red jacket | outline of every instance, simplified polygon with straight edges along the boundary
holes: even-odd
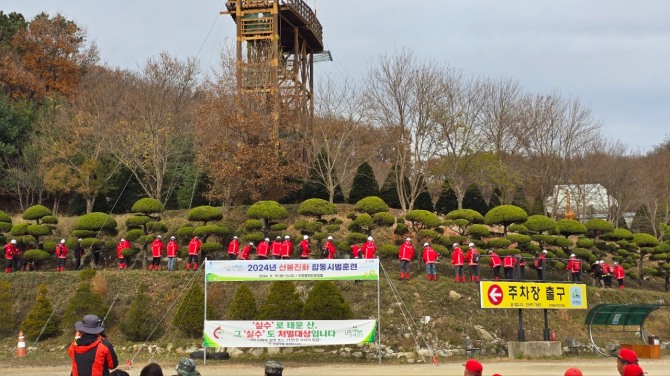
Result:
[[[360,252],[361,248],[356,244],[355,243],[351,245],[352,255],[353,258],[355,259],[360,258]]]
[[[613,267],[613,270],[615,279],[623,279],[625,275],[625,273],[624,268],[620,265],[618,264]]]
[[[411,261],[413,260],[415,251],[411,243],[406,241],[399,248],[398,256],[399,260],[407,261]]]
[[[194,238],[189,242],[188,249],[188,254],[192,256],[197,256],[199,253],[201,249],[202,243],[199,238]]]
[[[293,245],[289,238],[281,244],[281,257],[284,258],[289,258],[293,253]]]
[[[364,260],[365,259],[370,259],[374,258],[376,250],[376,244],[372,241],[366,241],[362,246],[361,250],[363,255]]]
[[[117,258],[123,258],[122,252],[124,249],[128,249],[131,248],[130,242],[127,240],[122,240],[124,241],[120,241],[117,245]]]
[[[431,247],[427,246],[428,247],[424,247],[422,257],[423,261],[427,264],[434,263],[436,262],[439,256],[437,252]]]
[[[468,265],[473,265],[471,266],[478,265],[478,263],[479,253],[477,249],[473,247],[471,247],[468,251],[465,257],[465,259],[468,263]]]
[[[66,258],[67,256],[68,250],[65,244],[59,243],[56,247],[55,251],[55,255],[59,258]]]
[[[270,247],[270,243],[266,241],[262,241],[264,242],[259,243],[256,250],[257,251],[257,255],[260,256],[266,257],[268,256],[268,252]]]
[[[457,266],[462,266],[464,263],[464,258],[463,253],[459,246],[453,249],[452,258],[452,265]]]
[[[490,263],[489,264],[491,268],[493,268],[501,266],[501,260],[499,256],[494,252],[493,252],[489,255],[490,259]]]
[[[167,247],[167,257],[176,257],[177,253],[179,247],[177,241],[172,239],[168,242]]]
[[[336,250],[334,245],[332,241],[327,241],[325,245],[324,246],[328,251],[327,259],[334,259],[335,257]]]
[[[228,254],[232,254],[236,256],[239,254],[240,246],[238,239],[234,239],[229,243],[228,250]]]
[[[14,255],[17,253],[16,250],[17,249],[15,245],[11,243],[8,243],[8,244],[4,246],[5,250],[5,258],[8,260],[12,260]]]
[[[544,253],[542,253],[537,257],[535,258],[534,263],[535,267],[538,269],[543,269],[546,262],[546,257]]]
[[[516,261],[513,255],[508,255],[503,258],[503,267],[506,268],[514,268]]]
[[[601,265],[602,269],[602,273],[603,275],[607,275],[611,273],[612,273],[611,267],[606,263],[604,263]]]
[[[281,256],[282,246],[282,242],[277,240],[276,240],[272,242],[271,247],[271,255],[274,256]],[[260,248],[260,243],[259,246]]]
[[[155,257],[162,257],[164,247],[163,242],[159,239],[155,239],[152,243],[151,247],[152,251],[152,256]]]
[[[311,251],[309,247],[309,242],[307,239],[303,239],[300,244],[301,252],[300,257],[302,258],[306,258],[310,256],[311,252]]]
[[[576,258],[572,258],[574,259],[569,259],[566,269],[572,273],[577,273],[581,272],[581,260],[580,260]]]
[[[243,248],[243,249],[240,255],[240,260],[249,260],[250,255],[252,246],[248,244]]]
[[[100,337],[92,340],[92,335],[88,334],[84,334],[81,338],[71,343],[67,350],[68,355],[71,359],[71,376],[98,376],[109,375],[109,370],[118,367],[118,359],[113,347],[107,340]]]

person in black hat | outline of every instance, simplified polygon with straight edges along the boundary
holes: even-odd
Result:
[[[282,376],[283,371],[284,367],[282,364],[276,361],[272,360],[265,362],[265,376]]]
[[[72,369],[71,373],[73,376],[96,375],[109,376],[110,370],[118,367],[118,359],[113,347],[104,334],[104,327],[101,320],[95,315],[86,315],[83,319],[75,324],[76,334],[75,340],[70,345],[67,351],[72,363]]]

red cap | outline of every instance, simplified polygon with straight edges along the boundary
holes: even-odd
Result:
[[[628,364],[630,365],[626,365],[624,369],[623,376],[643,376],[644,372],[639,365],[635,364]]]
[[[622,348],[619,352],[617,357],[622,360],[628,364],[637,364],[638,362],[638,358],[636,354],[633,350]]]
[[[583,375],[580,369],[576,368],[570,368],[565,371],[564,376],[583,376]]]
[[[495,373],[497,374],[493,374],[492,376],[503,376],[501,374]]]
[[[469,359],[464,365],[466,370],[476,375],[481,375],[482,371],[483,373],[483,368],[482,364],[478,361],[473,359]]]

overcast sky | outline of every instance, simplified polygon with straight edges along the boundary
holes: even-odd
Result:
[[[572,0],[548,1],[526,0],[305,0],[315,10],[323,26],[325,47],[332,52],[334,61],[315,65],[316,79],[326,77],[356,80],[363,76],[380,55],[409,47],[419,58],[443,63],[473,77],[505,77],[517,80],[525,91],[532,93],[559,93],[566,97],[576,97],[591,108],[606,137],[625,143],[631,152],[645,152],[670,136],[670,0]],[[86,29],[90,40],[97,44],[103,61],[110,65],[135,70],[149,58],[166,51],[181,58],[197,56],[205,70],[217,65],[221,47],[234,43],[235,27],[230,16],[218,16],[226,1],[216,0],[0,0],[0,9],[6,13],[20,12],[29,20],[42,10],[52,15],[60,13]]]

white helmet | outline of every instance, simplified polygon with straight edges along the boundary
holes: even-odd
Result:
[[[424,247],[425,247],[429,246],[429,243],[424,243]]]
[[[267,242],[269,242],[269,238],[267,238],[263,239]]]
[[[599,263],[600,264],[604,264],[604,260],[600,260]]]
[[[458,243],[453,243],[453,246],[451,247],[455,248],[458,247]]]
[[[476,245],[473,243],[469,243],[469,247],[473,247]]]
[[[122,237],[120,241],[122,242],[125,241],[124,237],[123,239]]]
[[[17,243],[16,239],[13,239],[9,242],[12,244],[17,244]]]
[[[373,241],[373,237],[371,236],[370,236],[366,239],[369,241]]]
[[[571,254],[570,257],[571,258],[573,258],[577,256],[575,254]]]
[[[543,250],[542,253],[546,254],[549,252],[547,250]]]
[[[175,236],[170,236],[172,237],[169,239],[174,240],[176,239]]]
[[[281,239],[281,236],[276,236],[276,239],[279,240]]]
[[[253,242],[249,242],[249,245],[253,246],[254,245]]]
[[[288,239],[290,239],[290,237],[291,236],[287,235],[283,238]]]
[[[408,242],[411,241],[411,238],[407,237],[409,238],[406,238],[407,243]]]
[[[236,236],[234,236],[233,239],[238,239],[238,237]]]
[[[157,240],[158,239],[161,239],[162,238],[161,235],[156,235]]]
[[[305,240],[309,239],[309,236],[308,235],[304,235],[303,238]]]
[[[63,244],[66,242],[65,239],[61,239],[60,243]]]
[[[328,236],[327,240],[333,240],[333,237],[332,236]]]
[[[78,238],[78,242],[81,242],[83,239],[82,238]]]

